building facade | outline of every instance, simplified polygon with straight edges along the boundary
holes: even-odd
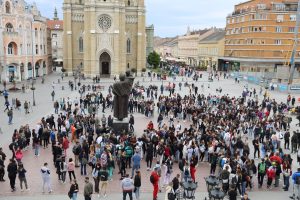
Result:
[[[146,66],[146,48],[145,9],[144,0],[100,0],[96,1],[92,0],[64,0],[63,8],[64,16],[64,42],[65,48],[64,49],[63,66],[70,75],[79,68],[86,77],[105,76],[117,75],[133,68],[139,71]]]
[[[294,35],[296,20],[297,5],[298,1],[296,0],[252,0],[236,5],[232,14],[227,17],[226,33],[225,40],[225,55],[223,60],[225,64],[225,70],[237,70],[253,72],[277,72],[278,68],[286,67],[288,69],[289,62],[293,48],[294,40]],[[300,49],[298,46],[296,57],[296,62],[299,63]]]
[[[189,26],[185,35],[181,36],[178,37],[178,55],[179,59],[183,61],[187,64],[195,67],[199,66],[198,45],[199,41],[211,34],[213,32],[213,28],[209,29],[200,30],[191,32]]]
[[[200,67],[207,67],[216,70],[222,68],[222,64],[219,59],[223,57],[224,57],[224,48],[225,34],[225,30],[223,29],[215,29],[213,33],[199,41],[198,48],[198,54],[200,63]]]
[[[149,54],[154,51],[154,25],[149,25],[151,26],[146,27],[146,44],[147,42],[146,47],[146,56],[148,57]]]
[[[62,67],[63,65],[63,20],[59,20],[57,13],[57,12],[56,8],[54,12],[54,16],[53,20],[47,20],[47,26],[50,31],[51,42],[52,52],[52,57],[53,67]]]
[[[42,17],[35,4],[29,4],[22,0],[17,1],[13,0],[2,0],[0,3],[0,42],[1,46],[0,51],[1,80],[12,81],[20,81],[29,79],[33,77],[43,76],[51,71],[51,67],[48,62],[47,41],[47,30],[46,19]]]

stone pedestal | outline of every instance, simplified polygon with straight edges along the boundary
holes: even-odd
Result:
[[[128,133],[129,127],[129,120],[128,118],[124,118],[122,121],[118,121],[120,120],[114,118],[112,128],[114,132],[119,134],[124,131],[127,133]]]

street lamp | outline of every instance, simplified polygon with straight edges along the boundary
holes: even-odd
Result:
[[[34,79],[32,79],[31,85],[32,83],[31,87],[32,93],[33,91],[33,106],[36,106],[35,99],[35,95],[34,91],[35,91],[34,83]]]
[[[204,178],[206,183],[207,189],[209,196],[209,200],[211,197],[211,192],[215,186],[217,186],[219,183],[219,179],[215,176],[214,175],[210,175],[209,177]]]
[[[184,189],[184,199],[195,199],[195,192],[198,185],[197,186],[197,181],[196,183],[194,182],[191,179],[189,180],[187,182],[183,182],[182,185]]]
[[[225,196],[225,194],[223,191],[222,192],[220,187],[215,187],[215,188],[211,190],[210,197],[211,200],[223,200]]]

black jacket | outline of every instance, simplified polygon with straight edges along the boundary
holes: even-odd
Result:
[[[14,161],[13,163],[9,163],[9,165],[7,167],[8,176],[16,176],[18,171],[17,170],[17,165]]]

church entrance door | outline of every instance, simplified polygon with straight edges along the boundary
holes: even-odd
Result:
[[[100,57],[99,63],[100,67],[99,65],[100,69],[100,75],[102,75],[106,76],[110,75],[111,71],[110,66],[111,68],[111,60],[110,55],[106,52],[105,52],[101,54]]]

